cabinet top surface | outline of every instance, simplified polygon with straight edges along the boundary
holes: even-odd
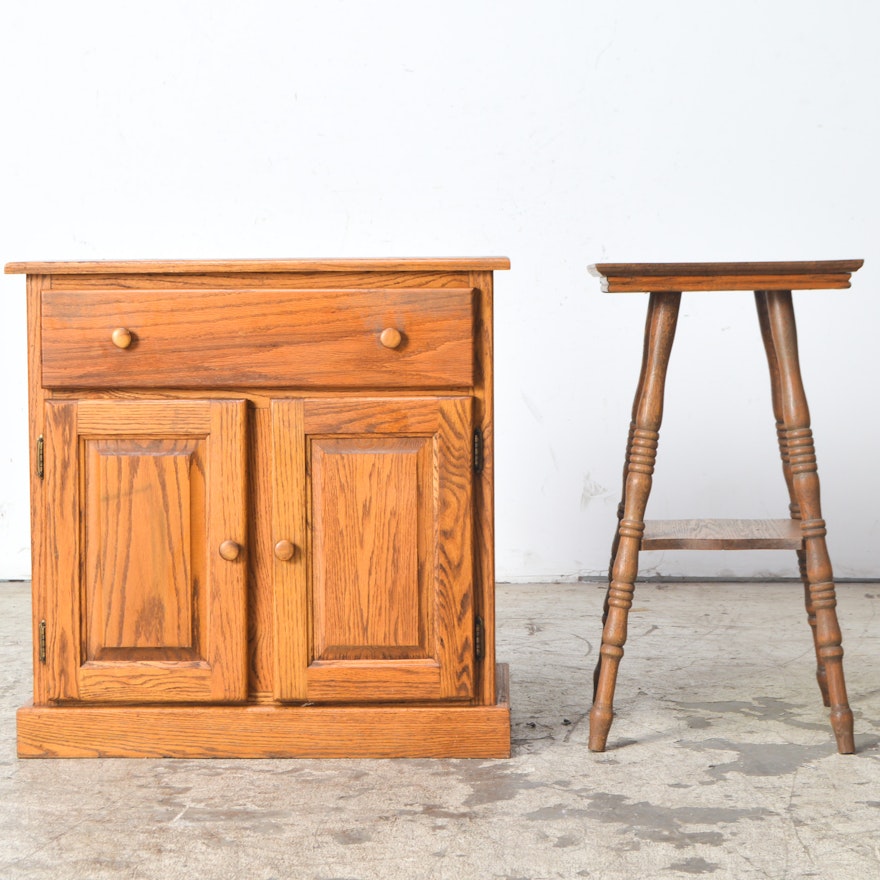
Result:
[[[863,265],[863,260],[834,260],[830,261],[716,262],[676,263],[609,263],[590,265],[589,272],[602,279],[602,288],[607,292],[632,292],[709,290],[824,289],[849,287],[849,276]]]
[[[510,260],[504,257],[465,257],[461,258],[379,258],[359,259],[197,260],[163,261],[139,260],[125,261],[23,262],[6,263],[5,274],[129,274],[152,273],[173,274],[307,272],[326,271],[400,272],[411,271],[485,271],[510,269]]]

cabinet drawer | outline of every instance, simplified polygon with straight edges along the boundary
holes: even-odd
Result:
[[[128,387],[200,388],[218,386],[276,387],[393,388],[470,387],[474,378],[474,290],[465,288],[397,289],[357,290],[120,290],[44,291],[42,298],[42,382],[45,387],[109,388]]]

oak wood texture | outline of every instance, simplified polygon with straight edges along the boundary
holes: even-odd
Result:
[[[471,398],[350,399],[343,397],[273,402],[272,412],[279,425],[272,454],[277,468],[303,489],[309,521],[281,499],[272,519],[277,533],[293,535],[293,544],[305,548],[296,561],[276,565],[276,640],[278,657],[301,666],[299,670],[278,670],[277,699],[324,701],[466,699],[473,695],[473,557],[471,523],[472,498],[470,463]]]
[[[863,260],[839,260],[835,261],[692,263],[646,263],[596,264],[589,267],[591,273],[602,279],[602,289],[606,292],[660,292],[765,290],[826,289],[850,288],[850,275],[863,265]]]
[[[457,272],[507,270],[511,267],[508,258],[492,257],[458,257],[454,258],[377,258],[355,259],[200,260],[166,261],[141,260],[127,261],[35,261],[6,263],[5,274],[52,275],[85,274],[89,275],[122,274],[144,275],[154,273],[165,275],[185,275],[223,273],[236,275],[262,273],[310,272],[341,272],[348,271],[360,273],[387,272]]]
[[[800,371],[795,317],[791,293],[787,291],[760,291],[754,293],[768,358],[774,415],[779,412],[777,430],[785,477],[790,489],[792,513],[800,524],[803,540],[802,554],[799,561],[806,592],[806,603],[809,622],[815,617],[813,636],[819,669],[817,675],[824,702],[830,706],[830,719],[840,753],[854,753],[853,715],[848,703],[842,663],[842,639],[836,612],[836,593],[831,564],[825,539],[826,531],[820,504],[820,486],[807,401]]]
[[[43,664],[35,651],[35,706],[19,714],[22,753],[35,754],[34,732],[52,726],[55,744],[42,754],[91,754],[74,743],[94,737],[106,754],[130,754],[117,741],[141,737],[136,714],[175,707],[193,717],[186,754],[214,755],[229,715],[212,711],[261,708],[241,722],[263,740],[260,754],[274,754],[267,740],[280,736],[279,754],[500,756],[509,753],[509,707],[498,696],[495,664],[492,499],[492,268],[507,260],[441,261],[246,261],[230,263],[63,264],[27,278],[32,442],[46,434],[47,476],[34,479],[34,629],[46,619],[50,653]],[[140,754],[165,754],[157,719]],[[375,727],[383,746],[362,751],[350,743]],[[484,436],[483,470],[472,470],[473,431]],[[231,732],[226,754],[247,753],[246,736]],[[475,655],[474,630],[478,614],[483,624],[483,659]],[[83,348],[99,343],[103,367]],[[455,722],[436,721],[454,708]],[[116,731],[107,738],[91,725]],[[228,593],[236,610],[222,607]]]
[[[474,274],[491,276],[492,272],[478,273],[450,269],[443,271],[406,270],[363,271],[334,269],[332,270],[295,270],[271,272],[246,272],[247,288],[251,290],[311,289],[373,289],[406,288],[432,289],[465,287],[469,277]],[[109,290],[178,290],[184,287],[188,290],[233,290],[242,288],[242,272],[215,272],[177,274],[141,273],[58,274],[45,276],[46,288],[54,291]]]
[[[50,588],[47,548],[48,529],[43,526],[45,505],[44,480],[38,474],[38,440],[44,433],[45,393],[41,383],[41,319],[40,298],[47,279],[40,275],[31,275],[26,278],[27,304],[28,380],[29,415],[31,560],[32,564],[32,645],[35,703],[44,704],[48,701],[50,684],[47,674],[47,665],[41,661],[39,654],[39,629],[41,621],[46,619],[50,609],[56,606],[56,592]]]
[[[427,298],[421,289],[382,290],[261,290],[258,308],[251,290],[140,290],[135,298],[126,292],[82,290],[44,293],[42,322],[43,384],[47,387],[104,388],[121,387],[256,387],[277,386],[357,388],[366,387],[470,387],[473,383],[473,342],[474,292],[470,289],[444,289]],[[130,345],[111,344],[112,328],[122,324],[133,339]],[[397,344],[381,341],[391,324]],[[406,332],[405,345],[397,328]]]
[[[249,496],[249,552],[247,556],[249,586],[248,595],[248,651],[249,699],[256,701],[271,701],[272,697],[275,656],[274,639],[274,598],[272,589],[275,555],[263,551],[278,541],[271,520],[271,501],[275,479],[286,485],[283,476],[273,473],[271,458],[271,428],[269,406],[256,408],[251,397],[249,416],[248,472]]]
[[[628,614],[632,602],[647,503],[651,487],[663,410],[663,392],[680,305],[681,293],[652,293],[649,305],[638,397],[633,406],[634,417],[627,454],[621,515],[619,521],[605,605],[606,612],[598,664],[594,679],[595,691],[590,716],[589,749],[603,752],[613,717],[613,698],[618,670],[626,639]]]
[[[777,437],[784,477],[790,498],[789,510],[793,521],[801,521],[801,513],[795,492],[788,443],[788,434],[784,422],[777,352],[771,329],[767,295],[762,292],[756,292],[755,297],[757,312],[770,373],[771,389],[771,401],[776,424]],[[830,705],[827,681],[827,674],[818,639],[816,611],[813,602],[806,565],[806,555],[802,545],[797,551],[799,571],[804,588],[804,597],[808,620],[812,633],[817,662],[816,676],[825,707]]]
[[[244,401],[170,403],[86,400],[46,402],[45,485],[53,504],[44,521],[47,537],[41,571],[48,579],[53,607],[47,608],[46,627],[48,686],[47,699],[125,702],[245,700],[246,696],[246,568],[220,559],[214,550],[228,534],[245,539]]]
[[[624,483],[603,614],[602,644],[594,677],[594,695],[590,718],[589,749],[604,751],[613,717],[613,697],[627,633],[627,615],[631,606],[640,550],[650,549],[795,549],[804,589],[806,608],[817,660],[817,678],[840,754],[854,752],[853,721],[843,677],[841,637],[835,609],[835,588],[825,540],[825,524],[821,517],[819,483],[807,404],[799,366],[792,288],[848,288],[850,274],[862,266],[862,260],[802,263],[694,264],[600,264],[590,269],[605,279],[603,288],[610,292],[632,290],[650,292],[641,371],[636,391],[624,465]],[[722,520],[645,521],[661,421],[666,370],[674,338],[681,290],[722,290],[754,289],[759,322],[770,371],[771,397],[791,516],[789,520],[732,521]]]
[[[94,706],[22,707],[17,714],[19,757],[242,758],[504,758],[510,755],[510,714],[507,665],[497,671],[499,689],[490,706],[447,705],[315,706],[132,706],[123,714],[113,707]]]
[[[496,695],[496,669],[507,670],[507,666],[496,664],[495,641],[494,473],[494,345],[492,316],[494,295],[494,281],[492,272],[486,271],[476,272],[472,271],[469,275],[470,285],[481,292],[482,304],[475,317],[475,385],[473,389],[473,424],[482,438],[482,468],[478,474],[471,475],[476,515],[473,549],[474,555],[474,613],[479,616],[483,626],[483,659],[475,668],[475,699],[482,704],[491,704]]]
[[[726,519],[698,519],[694,520],[646,520],[640,550],[692,549],[696,550],[801,549],[803,539],[799,524],[792,519],[758,520]]]

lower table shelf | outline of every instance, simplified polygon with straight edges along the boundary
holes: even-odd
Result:
[[[695,519],[691,520],[646,520],[640,550],[685,549],[719,550],[778,549],[796,550],[802,548],[803,538],[799,521],[791,519]]]
[[[18,712],[18,757],[263,758],[501,758],[510,756],[509,672],[506,663],[497,666],[498,693],[495,706],[417,706],[395,705],[369,706],[286,706],[278,705],[209,706],[105,705],[24,706]]]

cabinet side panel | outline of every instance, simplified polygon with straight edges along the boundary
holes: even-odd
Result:
[[[482,618],[484,630],[484,656],[478,668],[477,701],[484,705],[494,705],[496,700],[495,595],[494,506],[494,340],[493,317],[493,274],[489,272],[475,272],[470,275],[470,284],[477,290],[475,332],[475,404],[474,423],[483,433],[483,458],[482,471],[474,476],[475,541],[474,548],[477,605],[476,612]]]

